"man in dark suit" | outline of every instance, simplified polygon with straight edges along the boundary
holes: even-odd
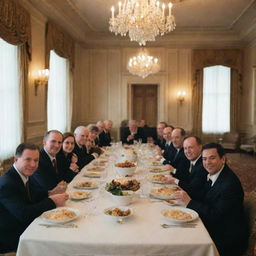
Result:
[[[186,134],[184,129],[182,128],[176,128],[172,131],[171,138],[173,147],[172,151],[168,154],[167,158],[163,160],[164,159],[160,160],[165,164],[167,169],[170,170],[174,177],[179,179],[180,180],[186,180],[187,182],[188,176],[186,172],[180,172],[182,171],[177,172],[177,170],[185,170],[189,169],[190,165],[190,162],[186,157],[184,153],[183,144],[184,139]]]
[[[240,182],[237,177],[227,165],[224,150],[221,145],[214,143],[204,145],[202,152],[203,164],[208,173],[209,180],[204,187],[204,196],[198,200],[191,198],[185,191],[177,192],[176,196],[181,199],[186,203],[188,208],[195,210],[199,215],[213,240],[221,256],[241,256],[246,247],[248,237],[247,226],[244,215],[243,203],[244,193]]]
[[[61,170],[56,157],[57,154],[60,150],[62,146],[63,137],[62,133],[57,130],[49,130],[45,135],[43,141],[43,147],[40,151],[39,165],[35,173],[31,176],[31,181],[39,186],[46,191],[57,190],[63,193],[68,185],[63,180],[65,175],[64,170]]]
[[[128,127],[125,127],[123,133],[122,137],[121,139],[123,144],[132,144],[135,142],[133,141],[137,141],[141,140],[141,142],[146,143],[146,139],[142,128],[137,126],[137,121],[135,120],[129,120]]]
[[[163,132],[166,127],[168,126],[167,123],[162,121],[163,122],[159,122],[156,129],[156,135],[158,136],[156,136],[154,144],[158,146],[163,150],[164,150],[165,146],[165,140],[163,136]]]
[[[35,171],[38,165],[39,157],[39,148],[33,144],[23,143],[17,147],[14,159],[14,164],[4,175],[0,177],[0,253],[16,250],[19,241],[19,237],[31,222],[45,211],[55,208],[57,206],[63,206],[68,197],[67,193],[60,194],[56,194],[49,196],[47,192],[46,193],[34,186],[30,182],[30,177]]]
[[[173,128],[168,126],[163,130],[163,138],[165,142],[164,148],[163,151],[163,158],[162,160],[163,164],[167,164],[169,163],[168,161],[169,159],[173,159],[175,154],[176,154],[176,150],[173,145],[172,140],[172,134]]]
[[[89,153],[87,151],[85,145],[87,141],[89,138],[89,132],[87,128],[83,126],[79,126],[75,129],[74,134],[76,143],[75,144],[74,152],[77,156],[78,158],[77,165],[78,165],[80,170],[86,165],[99,156],[99,154],[95,152]]]
[[[189,168],[185,169],[177,169],[175,176],[179,177],[183,176],[186,178],[180,179],[172,177],[168,178],[167,183],[174,183],[178,185],[190,195],[193,199],[200,198],[202,194],[202,188],[205,184],[207,180],[207,175],[208,173],[203,166],[201,153],[202,149],[202,143],[201,139],[196,136],[190,136],[185,138],[183,143],[184,153],[186,157],[190,162]]]
[[[111,138],[111,134],[110,133],[112,128],[113,122],[110,120],[105,120],[104,123],[104,127],[103,131],[99,134],[99,145],[104,147],[105,146],[109,146],[112,144],[110,144],[112,140]]]

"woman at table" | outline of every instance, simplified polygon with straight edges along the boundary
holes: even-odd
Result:
[[[63,178],[66,182],[70,182],[79,171],[79,168],[77,164],[76,164],[78,159],[76,155],[73,151],[75,146],[75,138],[73,134],[69,132],[63,134],[63,142],[61,150],[59,152],[56,157],[59,164],[61,165],[57,167],[62,171],[64,177]]]

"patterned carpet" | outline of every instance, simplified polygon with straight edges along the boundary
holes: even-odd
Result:
[[[236,173],[240,180],[244,189],[245,195],[246,197],[251,191],[256,190],[256,156],[253,156],[249,154],[241,153],[228,153],[227,156],[228,164],[232,170]]]

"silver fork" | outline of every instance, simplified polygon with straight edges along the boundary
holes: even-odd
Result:
[[[175,224],[177,223],[169,224],[164,224],[166,223],[162,224],[161,223],[161,227],[165,228],[176,227],[188,228],[192,228],[196,227],[197,224],[195,223],[179,223]]]

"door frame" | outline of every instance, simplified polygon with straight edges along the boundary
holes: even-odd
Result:
[[[133,84],[156,84],[158,85],[158,89],[157,110],[157,118],[158,118],[157,122],[167,119],[168,113],[168,103],[169,99],[167,89],[167,78],[166,73],[162,72],[155,75],[151,75],[143,79],[137,76],[136,76],[125,74],[122,79],[121,94],[122,99],[128,99],[121,104],[120,115],[122,120],[125,119],[131,119],[132,115],[131,106],[132,91],[131,86]]]
[[[133,85],[141,85],[145,87],[148,85],[152,85],[156,86],[157,90],[156,101],[157,107],[156,105],[157,110],[156,115],[156,124],[154,125],[157,125],[158,119],[158,105],[159,99],[158,101],[159,95],[158,97],[159,93],[159,84],[153,83],[131,83],[130,85],[131,91],[131,95],[130,93],[131,97],[130,98],[131,102],[130,107],[131,105],[130,112],[130,118],[128,119],[132,119],[133,111]]]

